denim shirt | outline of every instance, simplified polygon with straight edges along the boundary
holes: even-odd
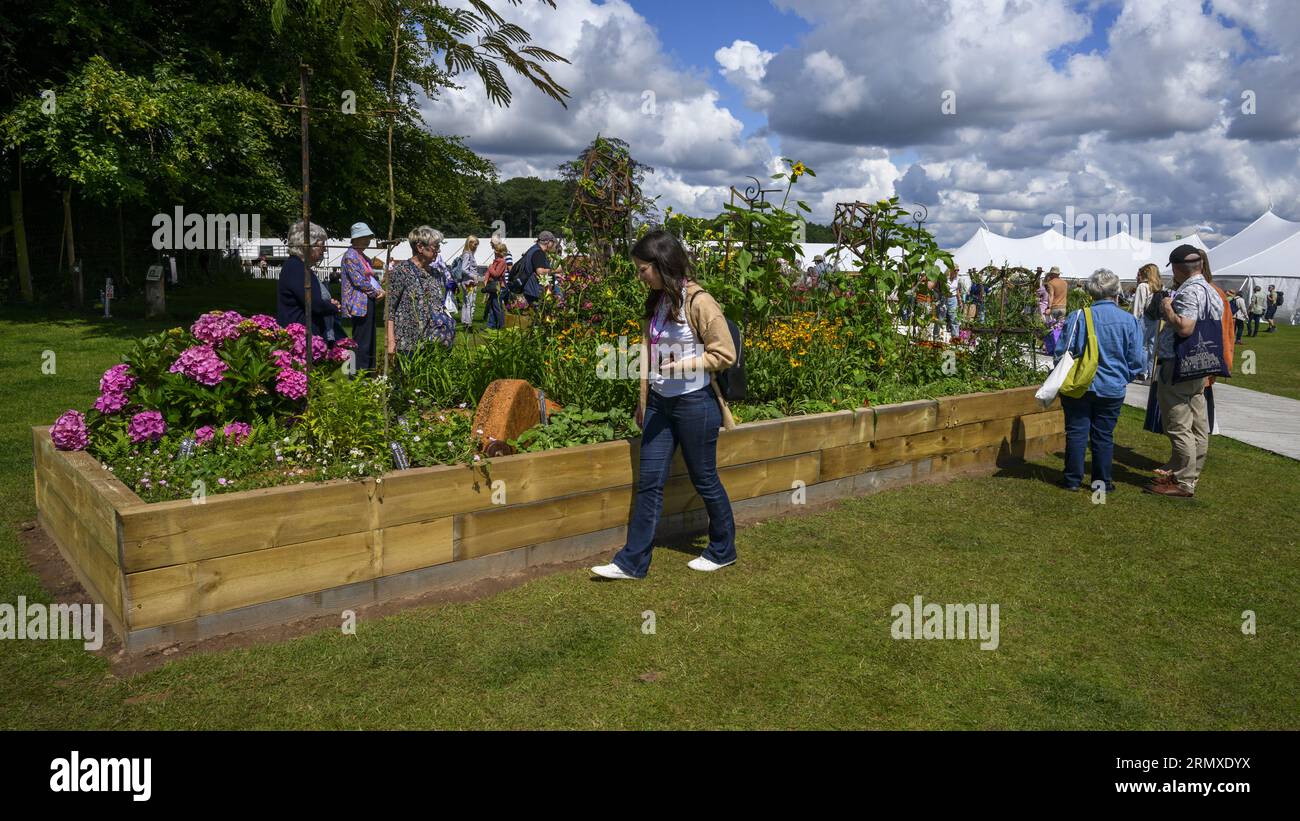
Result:
[[[1134,317],[1111,300],[1099,300],[1092,303],[1093,323],[1098,342],[1099,362],[1097,371],[1089,390],[1102,398],[1117,398],[1125,396],[1127,384],[1146,370],[1140,325]],[[1069,351],[1077,359],[1082,356],[1086,343],[1087,327],[1081,311],[1075,311],[1068,316],[1061,335],[1063,341],[1069,341]]]

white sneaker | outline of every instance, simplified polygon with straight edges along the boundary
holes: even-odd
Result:
[[[613,579],[623,579],[634,580],[638,578],[628,574],[615,564],[611,563],[606,565],[596,566],[591,568],[591,572],[596,575],[604,578]]]
[[[716,563],[708,559],[702,555],[688,562],[688,567],[697,571],[712,572],[734,563],[735,559],[723,564]]]

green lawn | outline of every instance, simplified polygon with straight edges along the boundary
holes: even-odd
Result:
[[[1300,400],[1300,326],[1279,324],[1276,333],[1265,333],[1266,325],[1261,322],[1261,331],[1257,337],[1245,338],[1235,348],[1234,376],[1227,384]],[[1254,374],[1246,373],[1243,369],[1244,357],[1249,356],[1248,352],[1254,352]]]
[[[1294,499],[1300,463],[1216,437],[1195,501],[1183,502],[1142,495],[1136,484],[1168,455],[1167,440],[1140,431],[1140,415],[1126,408],[1119,432],[1119,489],[1103,506],[1053,487],[1060,461],[1052,458],[987,477],[893,491],[741,530],[738,565],[708,576],[685,568],[688,553],[662,548],[644,582],[592,582],[584,571],[563,571],[481,600],[421,608],[361,624],[353,637],[332,630],[276,644],[184,657],[129,679],[116,678],[105,661],[81,651],[78,642],[0,641],[0,725],[9,728],[1208,728],[1300,728],[1300,567]],[[29,429],[94,398],[98,376],[137,334],[172,323],[90,321],[5,309],[0,310],[0,374],[6,387],[0,437],[0,601],[49,600],[20,552],[17,525],[34,517]],[[998,603],[1001,646],[985,652],[969,641],[894,641],[889,608],[920,594],[930,603]],[[252,289],[227,294],[231,307],[266,310]],[[1258,636],[1239,630],[1244,609],[1258,614]],[[41,375],[41,353],[57,352],[58,374]],[[645,610],[655,611],[656,634],[641,633]],[[1247,527],[1243,507],[1272,513]],[[1279,332],[1269,343],[1297,337]]]

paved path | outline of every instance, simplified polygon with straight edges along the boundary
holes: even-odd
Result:
[[[1221,383],[1214,385],[1215,408],[1220,434],[1300,461],[1300,401]],[[1125,404],[1145,410],[1149,391],[1148,386],[1129,384]]]

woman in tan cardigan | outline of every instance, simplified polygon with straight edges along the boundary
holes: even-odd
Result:
[[[613,563],[592,568],[593,574],[612,579],[636,579],[645,577],[651,561],[652,543],[675,450],[679,444],[692,481],[709,514],[709,544],[704,553],[687,564],[699,571],[713,571],[735,562],[735,525],[729,499],[717,473],[716,448],[720,427],[733,428],[733,418],[717,386],[715,375],[736,362],[736,352],[724,315],[713,297],[689,279],[689,261],[680,243],[668,231],[650,231],[631,250],[639,278],[651,289],[645,305],[641,352],[641,385],[636,417],[642,433],[636,497],[625,546],[614,556]]]

